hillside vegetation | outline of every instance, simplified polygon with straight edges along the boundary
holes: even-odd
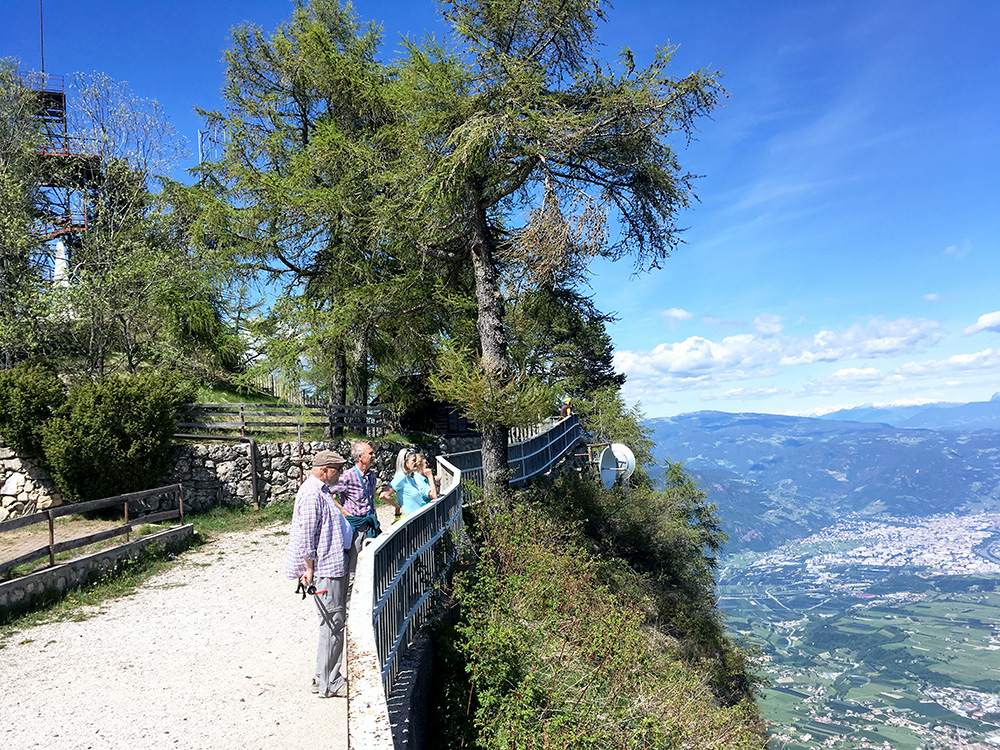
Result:
[[[753,699],[756,682],[748,652],[726,636],[714,600],[714,555],[725,538],[703,493],[675,466],[668,490],[655,493],[642,477],[630,487],[605,490],[590,479],[572,474],[522,493],[506,507],[478,506],[470,525],[475,550],[455,576],[451,615],[437,627],[436,694],[429,716],[445,747],[518,748],[764,748],[767,740]]]

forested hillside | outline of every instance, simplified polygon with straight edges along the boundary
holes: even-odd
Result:
[[[868,518],[918,516],[952,512],[994,509],[1000,505],[1000,431],[989,429],[904,429],[877,422],[854,422],[761,414],[730,414],[718,412],[700,412],[649,421],[656,459],[681,461],[719,506],[723,526],[731,535],[731,549],[769,547],[798,536],[806,536],[852,514]],[[974,427],[988,402],[964,409]],[[947,411],[955,417],[963,412],[957,405]]]

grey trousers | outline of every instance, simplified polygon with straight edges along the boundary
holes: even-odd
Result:
[[[338,578],[317,577],[314,582],[318,591],[325,591],[314,596],[320,623],[316,667],[316,678],[320,695],[336,692],[347,681],[342,673],[345,634],[348,574],[342,576]]]

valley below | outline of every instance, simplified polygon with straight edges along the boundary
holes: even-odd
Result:
[[[883,750],[984,750],[1000,747],[1000,393],[986,402],[846,410],[820,418],[706,411],[647,420],[659,465],[651,472],[654,482],[669,462],[680,462],[713,503],[729,542],[717,568],[719,607],[733,636],[760,650],[760,672],[769,684],[759,702],[770,729],[772,750],[879,748]]]
[[[959,516],[952,514],[919,518],[889,518],[879,522],[849,518],[821,532],[767,552],[748,552],[723,559],[719,572],[719,605],[733,634],[761,648],[761,671],[771,683],[759,701],[772,734],[770,748],[788,750],[811,748],[876,748],[940,750],[1000,747],[1000,513]]]

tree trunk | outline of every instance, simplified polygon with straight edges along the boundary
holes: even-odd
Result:
[[[367,408],[369,387],[368,352],[371,330],[369,325],[365,324],[361,326],[353,343],[353,366],[350,371],[351,399],[352,405],[362,408]],[[365,411],[356,415],[358,422],[358,431],[363,435],[367,435],[367,420]]]
[[[476,288],[477,310],[477,327],[481,343],[484,368],[489,382],[501,385],[509,380],[511,372],[508,356],[506,336],[503,324],[504,312],[504,303],[499,283],[499,275],[491,244],[487,235],[485,213],[480,212],[477,223],[477,235],[472,248],[472,256]],[[509,426],[498,424],[480,424],[482,439],[482,451],[485,497],[487,501],[499,499],[507,492],[509,479],[508,446]]]
[[[330,406],[339,410],[347,404],[347,358],[343,347],[337,345],[332,356],[332,377],[330,387]],[[340,437],[344,431],[342,418],[338,417],[335,422],[331,413],[330,434],[332,438]]]

